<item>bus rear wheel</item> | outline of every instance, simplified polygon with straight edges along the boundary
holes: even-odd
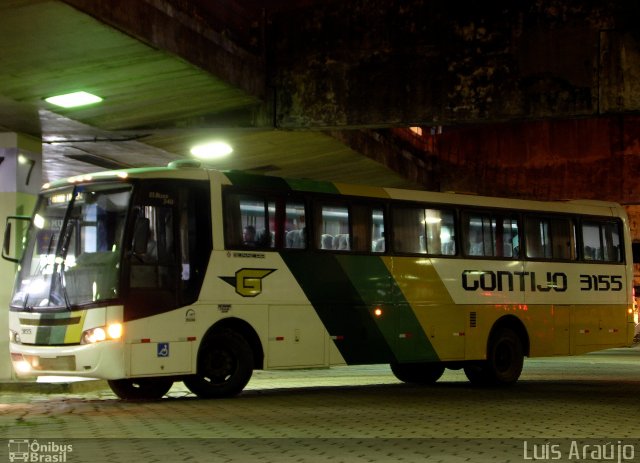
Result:
[[[201,398],[213,398],[232,397],[238,395],[244,388],[252,376],[254,362],[252,349],[244,338],[231,330],[223,330],[208,335],[201,345],[198,356],[197,374],[186,377],[182,380],[187,388]]]
[[[173,380],[166,378],[138,378],[134,379],[129,379],[109,380],[108,383],[112,391],[120,398],[126,400],[159,400],[169,391],[173,384]]]
[[[441,377],[444,372],[445,368],[441,363],[425,362],[423,363],[392,363],[390,366],[393,373],[399,380],[407,383],[426,384],[431,384],[436,382]]]
[[[485,386],[498,385],[507,385],[515,383],[518,379],[522,371],[524,361],[524,357],[522,341],[512,329],[508,328],[502,328],[494,335],[492,335],[487,354],[487,361],[477,362],[464,367],[465,374],[471,383],[475,385]]]

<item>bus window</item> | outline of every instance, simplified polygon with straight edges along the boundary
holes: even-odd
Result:
[[[622,262],[622,252],[618,223],[610,221],[601,221],[589,220],[582,222],[582,232],[583,256],[585,260],[613,262]]]
[[[358,252],[363,252],[367,253],[374,252],[384,252],[385,248],[384,239],[384,232],[383,209],[379,207],[375,208],[368,204],[360,204],[356,203],[351,205],[350,212],[351,238],[350,243],[350,250]]]
[[[318,222],[318,229],[316,235],[316,244],[319,249],[347,251],[351,249],[351,240],[349,218],[349,210],[346,206],[334,205],[319,205],[321,206],[317,209],[320,215]]]
[[[285,224],[285,247],[291,249],[304,249],[307,247],[306,232],[306,216],[304,203],[300,201],[287,201],[285,208],[286,223]]]
[[[371,251],[375,253],[384,253],[385,251],[384,217],[384,210],[382,209],[375,208],[371,210]]]
[[[181,190],[180,199],[179,217],[181,268],[180,277],[182,289],[182,303],[186,305],[196,301],[205,275],[212,247],[210,207],[210,192],[205,186],[190,184]]]
[[[148,223],[148,233],[146,243],[146,249],[132,260],[130,284],[132,288],[171,288],[172,271],[175,261],[175,252],[173,214],[173,208],[169,207],[149,205],[144,205],[139,207],[137,215],[139,221]]]
[[[569,218],[555,218],[527,217],[525,220],[526,244],[526,253],[528,258],[539,259],[547,259],[570,260],[575,259],[575,233],[573,225]]]
[[[227,247],[263,248],[275,248],[275,202],[259,196],[230,194],[225,199],[225,236]]]
[[[393,210],[394,249],[398,252],[405,253],[415,253],[435,255],[455,255],[456,251],[454,237],[454,215],[452,211],[435,209],[400,207]]]
[[[518,223],[515,216],[484,212],[469,212],[463,214],[463,224],[465,232],[465,251],[468,256],[500,257],[507,258],[517,258],[519,253],[519,246]]]
[[[427,253],[434,255],[455,255],[454,226],[454,216],[452,212],[447,210],[443,210],[425,209],[425,234],[427,246]]]

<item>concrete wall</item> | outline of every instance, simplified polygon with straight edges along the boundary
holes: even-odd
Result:
[[[7,216],[20,215],[30,215],[33,209],[37,192],[41,186],[42,159],[40,141],[14,133],[0,133],[0,157],[2,161],[0,165],[0,240],[4,237]],[[16,271],[16,265],[0,258],[0,333],[4,333],[0,338],[0,381],[5,381],[14,378],[10,363],[7,332],[8,328],[8,309]],[[14,250],[20,244],[14,240]]]

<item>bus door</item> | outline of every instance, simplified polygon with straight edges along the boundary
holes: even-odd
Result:
[[[134,199],[130,250],[126,259],[129,265],[128,292],[125,305],[125,319],[135,319],[177,308],[180,270],[178,255],[178,245],[176,224],[178,199],[175,191],[167,185],[144,185]]]
[[[123,272],[126,290],[123,295],[124,305],[124,321],[132,321],[155,316],[159,316],[154,322],[132,323],[128,326],[127,338],[131,342],[130,375],[149,375],[186,372],[191,369],[194,343],[186,339],[194,334],[197,307],[180,311],[175,309],[192,305],[198,298],[212,249],[209,187],[207,182],[195,181],[173,181],[169,183],[140,182],[134,197]]]

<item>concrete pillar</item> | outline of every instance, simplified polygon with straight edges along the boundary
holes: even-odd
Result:
[[[36,196],[42,185],[42,159],[41,140],[15,133],[0,133],[0,240],[4,235],[7,216],[16,215],[30,215],[34,207]],[[16,265],[0,258],[0,381],[7,381],[14,377],[10,362],[7,331],[8,331],[8,308],[16,271]]]

